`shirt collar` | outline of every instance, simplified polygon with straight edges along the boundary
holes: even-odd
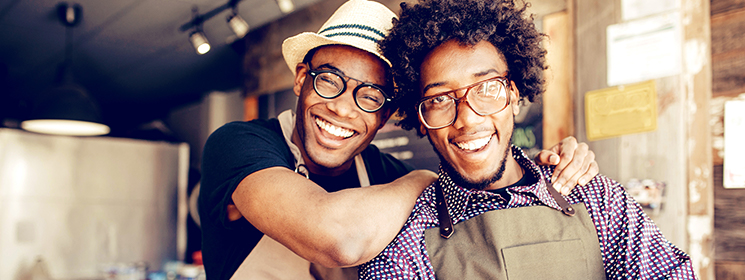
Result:
[[[525,172],[530,172],[539,180],[535,183],[527,186],[514,186],[509,189],[514,193],[524,193],[534,197],[542,204],[561,211],[561,208],[555,200],[550,194],[547,189],[546,183],[550,177],[553,171],[553,167],[540,167],[527,157],[519,147],[512,145],[512,155]],[[458,221],[464,216],[469,201],[490,198],[498,195],[491,192],[471,189],[459,186],[455,184],[442,166],[440,168],[438,182],[442,188],[449,213],[454,223]]]

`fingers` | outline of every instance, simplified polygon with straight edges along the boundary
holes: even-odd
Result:
[[[579,182],[580,178],[586,174],[589,169],[590,165],[594,162],[594,154],[590,151],[588,154],[579,170],[570,177],[563,186],[560,192],[565,195],[568,195]],[[587,182],[579,184],[584,186]]]
[[[579,143],[572,135],[563,139],[549,150],[542,150],[535,159],[543,165],[552,164],[556,164],[551,180],[555,189],[564,195],[568,195],[578,184],[584,186],[598,173],[599,169],[596,161],[594,152],[589,150],[589,146],[585,143]],[[559,163],[554,162],[558,155]]]
[[[593,178],[599,173],[599,168],[597,164],[598,163],[594,161],[590,163],[590,166],[587,172],[578,179],[578,184],[582,186],[584,186]]]
[[[555,165],[559,164],[561,160],[559,156],[561,154],[571,154],[576,148],[577,141],[572,135],[563,139],[558,143],[553,146],[549,149],[540,151],[538,155],[535,158],[536,163],[540,165]]]
[[[556,148],[558,153],[560,157],[560,162],[556,166],[552,178],[552,182],[556,182],[559,177],[558,176],[562,175],[563,170],[568,167],[572,163],[578,152],[578,146],[577,142],[575,138],[570,136],[563,139],[559,144],[555,145],[552,149]],[[575,168],[577,168],[582,164],[580,163],[574,163],[576,164]],[[584,156],[586,154],[580,154],[580,156]],[[583,151],[579,151],[580,153]],[[576,173],[576,169],[574,170]]]
[[[558,191],[567,196],[578,184],[584,186],[597,174],[599,169],[595,160],[595,156],[594,152],[587,150],[586,156],[582,157],[575,156],[575,158],[571,164],[560,174],[554,186]],[[581,166],[577,167],[574,165],[582,160]],[[584,149],[582,142],[579,147],[578,151]]]
[[[539,165],[555,165],[559,163],[560,162],[560,158],[558,154],[552,151],[547,150],[543,150],[539,152],[539,153],[535,158],[536,163]]]

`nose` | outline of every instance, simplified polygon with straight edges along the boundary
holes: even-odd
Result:
[[[457,102],[456,108],[457,112],[455,121],[453,122],[453,126],[457,129],[469,128],[477,125],[484,121],[484,117],[476,113],[467,100],[464,98]]]
[[[356,117],[359,113],[354,99],[354,88],[348,84],[345,91],[337,97],[331,100],[326,103],[327,108],[338,116],[346,118],[352,118]]]

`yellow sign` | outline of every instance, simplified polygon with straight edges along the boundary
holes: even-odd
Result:
[[[622,135],[657,130],[657,103],[655,82],[653,80],[637,84],[607,88],[588,92],[585,95],[585,115],[587,136],[588,140],[593,141]]]

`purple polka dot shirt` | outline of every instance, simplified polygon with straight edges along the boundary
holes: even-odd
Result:
[[[359,275],[361,279],[435,279],[434,271],[428,256],[424,235],[425,229],[439,226],[435,200],[435,184],[441,184],[445,199],[450,207],[448,211],[455,225],[489,211],[513,208],[543,205],[561,211],[559,205],[551,196],[545,186],[543,178],[551,178],[553,167],[540,167],[527,158],[520,148],[512,146],[513,156],[524,170],[539,179],[534,184],[525,186],[512,186],[507,189],[509,196],[502,196],[493,192],[468,189],[455,185],[446,173],[440,168],[439,180],[424,190],[418,199],[410,216],[397,237],[377,256],[371,261],[360,266]],[[607,279],[696,279],[689,256],[669,242],[637,203],[628,195],[620,184],[602,175],[598,175],[585,186],[576,188],[565,198],[570,204],[584,203],[596,228]]]

